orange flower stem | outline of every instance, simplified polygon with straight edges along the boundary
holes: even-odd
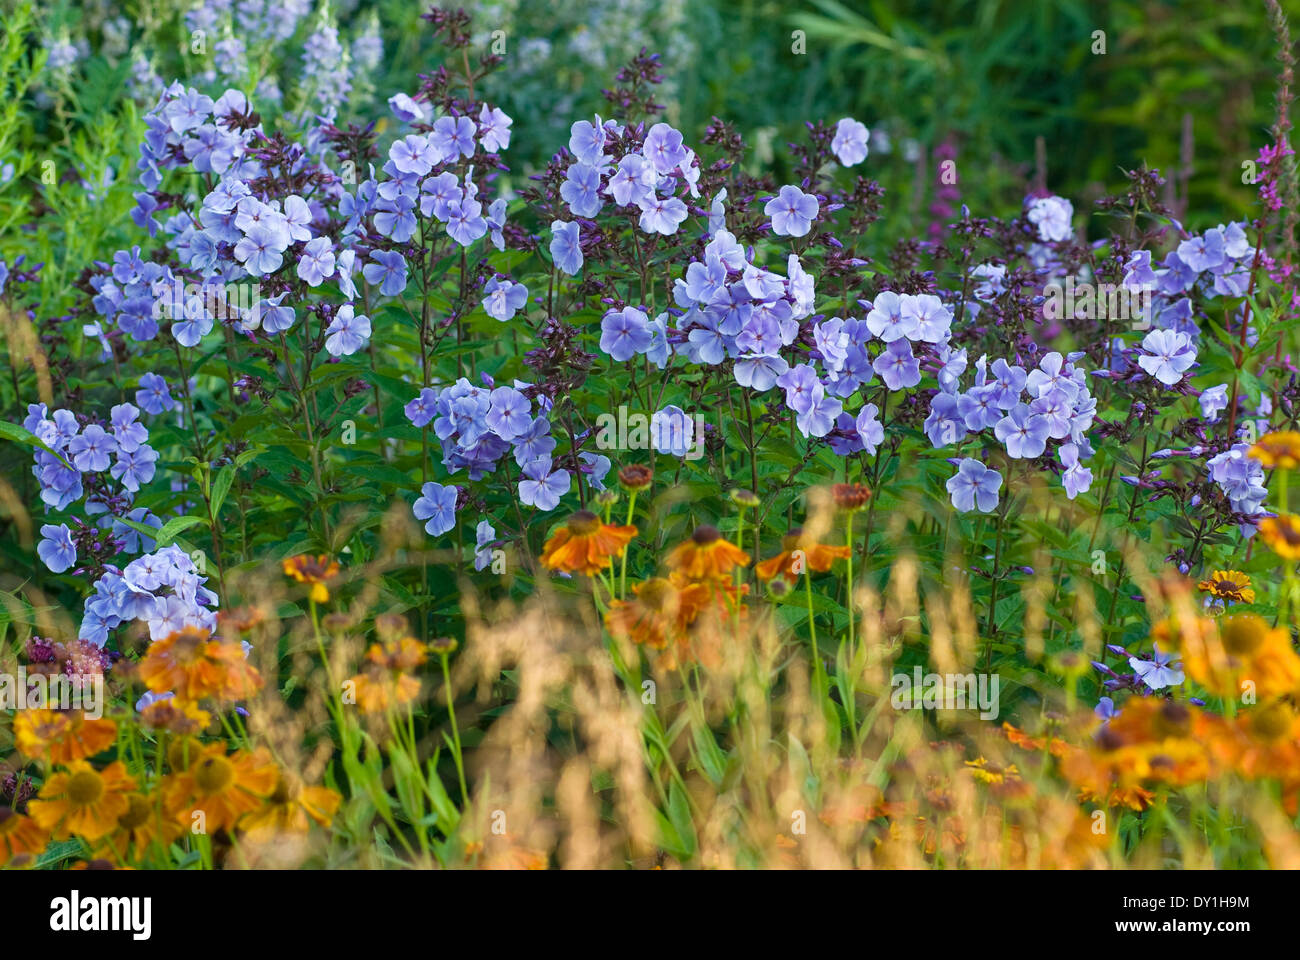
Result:
[[[1285,577],[1281,595],[1279,599],[1277,619],[1275,623],[1290,623],[1287,617],[1294,591],[1295,561],[1288,559],[1285,565]],[[1279,481],[1277,486],[1279,503],[1278,510],[1279,515],[1285,516],[1288,512],[1288,479],[1289,471],[1285,469],[1280,469],[1276,471]]]
[[[855,643],[855,619],[856,615],[854,593],[853,558],[852,554],[853,546],[853,511],[849,511],[847,515],[846,528],[846,545],[848,549],[846,578],[847,584],[848,624],[848,642],[850,658],[854,657]]]
[[[815,627],[815,620],[812,600],[811,579],[809,568],[805,566],[804,574],[810,635],[814,664],[814,679],[816,688],[819,696],[822,690],[821,678],[823,669],[819,653]]]
[[[454,709],[454,693],[452,689],[449,672],[448,655],[444,653],[440,656],[450,722],[453,735],[453,754],[456,765],[462,801],[462,808],[468,804],[468,793],[464,771],[463,757],[460,737]]]
[[[630,543],[624,547],[621,558],[619,599],[626,599],[626,585],[627,557],[630,547]],[[625,525],[631,526],[634,513],[634,509],[638,491],[632,490],[629,494],[629,505]]]

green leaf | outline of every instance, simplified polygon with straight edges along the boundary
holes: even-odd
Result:
[[[24,427],[5,421],[0,421],[0,438],[6,439],[42,450],[54,456],[66,467],[73,469],[63,456],[48,446]]]
[[[213,484],[211,495],[211,514],[214,518],[218,517],[222,506],[227,496],[235,477],[236,469],[235,464],[228,464],[220,470]]]

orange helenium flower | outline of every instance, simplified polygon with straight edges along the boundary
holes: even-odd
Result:
[[[58,711],[47,709],[31,709],[18,712],[13,724],[16,745],[19,751],[30,758],[45,757],[53,764],[65,766],[74,761],[93,756],[107,749],[116,739],[116,725],[112,720],[87,718],[82,711]]]
[[[297,777],[282,771],[275,787],[263,806],[246,817],[241,828],[256,840],[269,839],[284,833],[306,833],[312,821],[323,827],[329,825],[341,802],[340,793],[322,786],[305,786]]]
[[[171,691],[182,700],[196,701],[208,697],[223,701],[244,699],[256,692],[262,685],[262,680],[257,670],[247,662],[238,644],[210,638],[209,631],[194,627],[187,627],[151,644],[139,666],[139,678],[155,693]]]
[[[278,778],[277,769],[265,747],[252,752],[238,751],[227,756],[223,743],[213,743],[202,747],[186,769],[168,776],[165,785],[165,805],[172,816],[184,824],[190,824],[196,812],[204,813],[207,832],[233,828],[241,817],[259,808],[274,789]]]
[[[181,828],[174,820],[157,817],[155,802],[145,794],[133,793],[128,796],[128,808],[119,818],[117,828],[105,841],[118,855],[119,859],[126,860],[133,853],[136,858],[142,858],[160,829],[164,844],[169,844],[181,834]]]
[[[1249,576],[1239,571],[1215,570],[1211,577],[1198,583],[1198,589],[1211,594],[1215,598],[1236,603],[1252,603],[1256,600]]]
[[[297,583],[311,584],[310,599],[316,603],[326,603],[329,599],[329,593],[326,582],[339,574],[339,565],[327,555],[312,556],[304,554],[283,560],[284,575],[292,577]]]
[[[1277,468],[1287,470],[1293,470],[1300,466],[1300,433],[1293,431],[1275,431],[1261,437],[1248,451],[1248,455],[1257,460],[1266,468]]]
[[[96,770],[83,760],[71,762],[68,771],[56,773],[47,780],[37,798],[29,802],[29,809],[33,820],[59,840],[75,834],[93,842],[105,837],[117,827],[120,818],[129,808],[129,794],[135,790],[135,782],[121,762],[113,762],[101,772]]]
[[[782,538],[782,552],[757,564],[755,570],[760,579],[770,580],[779,574],[792,584],[806,571],[823,572],[830,570],[834,559],[846,559],[852,554],[848,545],[834,546],[807,541],[799,528]]]
[[[1248,683],[1261,701],[1300,690],[1300,658],[1293,649],[1289,628],[1283,625],[1273,628],[1263,619],[1252,614],[1224,617],[1217,629],[1186,631],[1182,639],[1182,655],[1186,674],[1208,690],[1219,696],[1239,697]]]
[[[621,556],[637,531],[636,526],[615,526],[604,524],[593,512],[582,510],[573,514],[565,526],[556,531],[546,543],[540,562],[549,569],[591,575],[600,573],[611,564],[614,557]]]
[[[8,864],[18,857],[31,857],[39,854],[46,848],[48,837],[47,833],[29,817],[19,813],[6,806],[0,806],[0,866]]]
[[[1275,517],[1266,517],[1260,521],[1258,531],[1261,538],[1271,549],[1281,557],[1287,559],[1300,559],[1300,517],[1290,514],[1282,514]]]
[[[616,636],[630,638],[636,643],[660,650],[683,634],[709,600],[709,589],[705,584],[691,583],[679,586],[664,578],[655,578],[633,587],[634,600],[614,600],[605,618],[607,628]]]
[[[723,537],[715,527],[705,525],[697,528],[690,539],[678,545],[669,555],[666,562],[672,570],[694,581],[727,581],[734,567],[748,563],[749,555]]]

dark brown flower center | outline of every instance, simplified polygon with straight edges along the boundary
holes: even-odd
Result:
[[[600,526],[600,519],[590,511],[583,510],[575,513],[568,520],[567,527],[572,533],[578,536],[585,536],[596,532]]]
[[[698,546],[705,546],[713,543],[719,540],[721,536],[716,527],[709,525],[704,525],[696,528],[692,535],[692,539]]]

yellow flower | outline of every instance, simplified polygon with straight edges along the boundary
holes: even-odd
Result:
[[[311,556],[304,554],[283,560],[283,573],[299,583],[311,584],[310,599],[317,604],[328,602],[330,596],[326,582],[339,574],[339,564],[326,555]]]
[[[636,526],[615,526],[604,524],[593,512],[582,510],[572,515],[565,526],[556,531],[545,545],[541,561],[548,569],[591,575],[600,573],[611,564],[614,557],[621,556],[637,531]]]
[[[756,564],[755,572],[761,580],[770,580],[779,575],[792,584],[806,571],[825,572],[830,570],[835,559],[848,559],[852,553],[847,545],[829,545],[814,542],[805,538],[801,528],[796,528],[783,538],[781,552]]]
[[[112,763],[100,773],[82,759],[71,763],[67,772],[56,773],[46,782],[37,799],[30,800],[29,807],[33,820],[41,827],[51,832],[57,840],[76,834],[94,843],[116,829],[120,818],[129,810],[129,795],[136,787],[121,761]]]
[[[1300,559],[1300,517],[1290,514],[1282,514],[1275,517],[1267,517],[1261,520],[1259,526],[1259,536],[1279,556],[1286,559]]]
[[[185,628],[151,644],[139,666],[139,678],[155,693],[174,691],[176,697],[193,702],[208,697],[223,701],[244,699],[256,692],[263,684],[258,671],[248,663],[240,646],[232,642],[211,639],[208,630],[192,627]]]
[[[697,527],[690,539],[677,546],[668,556],[667,563],[671,569],[694,581],[711,580],[722,582],[729,580],[733,569],[737,566],[748,563],[750,557],[738,547],[723,538],[716,528],[708,525]]]
[[[0,806],[0,866],[6,865],[19,858],[28,859],[40,854],[46,848],[48,836],[30,817],[18,813],[7,806]]]
[[[1215,570],[1211,577],[1198,583],[1198,588],[1218,599],[1235,603],[1252,603],[1256,600],[1249,576],[1239,571]]]
[[[1015,763],[1004,766],[990,761],[982,756],[973,761],[964,761],[965,766],[969,767],[973,776],[984,783],[991,784],[1001,784],[1009,780],[1019,780],[1021,776]]]
[[[256,840],[272,839],[278,834],[307,832],[312,821],[324,827],[329,825],[341,801],[340,793],[322,786],[306,786],[295,776],[281,771],[275,787],[263,806],[246,817],[241,828]]]
[[[1279,468],[1285,470],[1293,470],[1300,466],[1300,433],[1293,431],[1276,431],[1262,436],[1250,449],[1248,455],[1257,460],[1267,468]]]
[[[46,757],[52,764],[64,765],[93,756],[107,749],[116,740],[116,725],[112,720],[87,718],[82,711],[58,711],[47,709],[31,709],[18,712],[13,724],[17,749],[30,758]]]
[[[258,809],[275,788],[278,774],[268,752],[262,747],[253,752],[241,751],[226,756],[224,743],[213,743],[200,748],[196,755],[191,754],[189,766],[182,771],[169,775],[165,785],[165,804],[170,814],[182,823],[189,824],[197,811],[203,813],[206,821],[205,828],[208,832],[233,828],[242,816]]]

